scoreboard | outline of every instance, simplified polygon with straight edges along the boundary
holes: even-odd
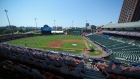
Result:
[[[41,31],[51,31],[53,29],[50,27],[41,27]]]
[[[72,28],[67,30],[67,34],[76,35],[81,35],[82,31],[82,29],[80,28]]]
[[[52,28],[47,25],[44,25],[44,27],[41,27],[41,33],[47,35],[47,34],[51,34]]]

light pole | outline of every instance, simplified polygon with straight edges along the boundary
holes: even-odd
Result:
[[[54,27],[55,25],[55,21],[57,20],[54,20]]]
[[[54,22],[55,32],[56,34],[56,30],[55,21],[57,20],[54,20]]]
[[[5,10],[7,18],[9,23],[9,26],[11,29],[13,35],[13,30],[10,24],[9,18],[7,13],[8,11],[9,10]]]
[[[73,26],[73,22],[75,21],[72,21],[72,28]]]
[[[38,18],[35,18],[35,21],[36,25],[35,32],[37,29],[37,24],[36,19]]]
[[[86,22],[86,31],[84,32],[87,32],[87,19]]]

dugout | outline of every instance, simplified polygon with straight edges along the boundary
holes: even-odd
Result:
[[[81,35],[82,33],[82,28],[69,28],[71,29],[67,29],[67,34],[70,35]]]

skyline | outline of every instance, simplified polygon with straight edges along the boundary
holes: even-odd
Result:
[[[90,25],[97,25],[95,26],[105,25],[109,23],[109,22],[116,23],[118,22],[119,17],[123,2],[123,0],[81,0],[67,0],[69,1],[63,0],[0,0],[0,26],[4,26],[8,25],[8,21],[5,13],[4,10],[8,10],[8,15],[11,25],[20,26],[36,26],[35,19],[36,17],[37,26],[40,27],[44,26],[46,24],[52,27],[53,25],[54,27],[54,21],[55,19],[55,24],[56,26],[69,27],[73,25],[75,27],[85,27],[86,20]]]

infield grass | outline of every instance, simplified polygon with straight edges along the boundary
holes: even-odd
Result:
[[[64,42],[62,45],[63,48],[70,48],[81,49],[86,48],[86,47],[85,43],[77,42]],[[76,44],[78,46],[73,46],[72,44]]]
[[[97,56],[102,54],[103,52],[100,50],[96,50],[93,52],[88,52],[88,55],[93,56]]]

